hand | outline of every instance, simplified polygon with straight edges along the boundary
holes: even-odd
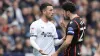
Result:
[[[58,53],[56,52],[51,55],[52,56],[58,56]]]
[[[43,55],[49,55],[45,53],[44,54],[43,50],[39,50],[39,52]]]
[[[66,40],[66,36],[65,36],[61,39]]]
[[[66,24],[64,20],[63,19],[60,21],[60,25],[65,36],[66,32]]]
[[[61,18],[60,25],[62,28],[66,28],[66,25],[64,20],[62,19]]]

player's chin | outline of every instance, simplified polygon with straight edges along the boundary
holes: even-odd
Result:
[[[51,15],[51,18],[53,18],[53,15]]]
[[[48,18],[52,19],[53,17],[53,15],[52,15]]]
[[[53,21],[53,17],[49,17],[50,22],[52,19]]]

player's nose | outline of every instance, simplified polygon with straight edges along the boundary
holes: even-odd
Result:
[[[54,14],[54,11],[52,11],[52,14]]]

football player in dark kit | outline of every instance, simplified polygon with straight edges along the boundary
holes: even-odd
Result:
[[[54,56],[58,56],[58,54],[62,51],[64,51],[64,56],[81,56],[81,47],[84,37],[83,39],[86,27],[84,23],[80,17],[76,14],[76,11],[75,4],[71,3],[73,2],[68,1],[62,5],[63,10],[64,8],[64,13],[67,15],[65,16],[70,18],[70,22],[68,24],[66,28],[66,40],[64,42],[57,51],[53,54],[51,55]]]

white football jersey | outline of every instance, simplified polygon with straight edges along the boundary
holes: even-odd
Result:
[[[40,19],[36,21],[31,24],[30,29],[30,34],[37,39],[35,41],[36,43],[40,48],[41,49],[45,52],[44,53],[48,54],[48,56],[52,56],[50,55],[53,54],[55,52],[54,39],[54,38],[58,38],[58,36],[56,30],[56,29],[53,23],[49,22],[46,23],[44,22]],[[35,56],[43,56],[35,49],[33,49],[33,52]]]

